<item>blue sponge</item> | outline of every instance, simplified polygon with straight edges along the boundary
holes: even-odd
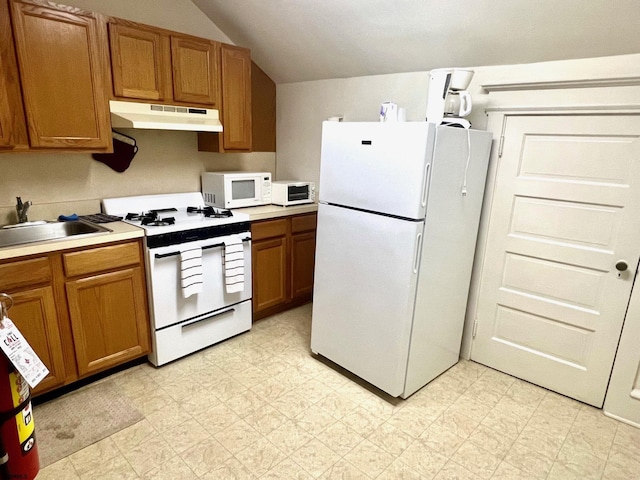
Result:
[[[58,221],[64,222],[65,221],[75,221],[79,219],[78,215],[75,212],[74,214],[66,216],[65,215],[61,215],[58,217]]]

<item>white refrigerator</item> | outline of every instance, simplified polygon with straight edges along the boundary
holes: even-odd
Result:
[[[323,122],[315,273],[312,315],[311,350],[337,364],[394,397],[408,397],[458,361],[469,287],[491,143],[490,132],[438,126],[424,122]]]

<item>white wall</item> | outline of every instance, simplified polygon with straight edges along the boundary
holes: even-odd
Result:
[[[33,202],[29,215],[30,220],[51,220],[62,214],[90,214],[99,212],[101,198],[134,195],[191,191],[200,191],[200,175],[203,171],[242,170],[274,171],[274,153],[228,154],[217,154],[197,151],[197,134],[193,132],[179,132],[148,130],[127,130],[128,134],[136,139],[139,150],[128,169],[124,173],[119,173],[92,158],[90,154],[53,154],[31,153],[17,154],[5,153],[0,156],[0,225],[16,222],[15,211],[16,196]]]
[[[321,122],[331,116],[342,115],[345,121],[378,121],[380,104],[385,101],[392,101],[407,109],[407,121],[421,121],[425,119],[428,84],[428,72],[407,73],[284,84],[277,85],[277,158],[276,170],[278,178],[294,178],[317,181],[319,177]],[[610,89],[600,89],[594,94],[593,89],[576,89],[569,94],[563,89],[545,90],[543,94],[533,95],[530,90],[496,94],[488,94],[481,85],[492,84],[527,82],[573,81],[587,79],[605,79],[617,77],[640,77],[640,55],[621,56],[530,64],[481,67],[471,67],[476,71],[470,87],[473,97],[474,109],[470,117],[474,128],[485,129],[487,124],[484,108],[502,105],[531,105],[548,106],[573,104],[577,101],[584,103],[623,103],[629,99]]]
[[[276,122],[277,150],[276,175],[278,179],[296,179],[317,181],[319,177],[320,143],[322,121],[332,116],[343,116],[345,121],[378,121],[381,102],[392,101],[405,108],[408,121],[423,121],[426,104],[426,88],[428,77],[428,72],[410,73],[318,81],[277,85],[277,118]]]
[[[275,153],[227,154],[197,152],[197,133],[183,132],[140,130],[126,130],[138,141],[139,150],[130,167],[121,174],[92,159],[91,154],[77,153],[54,154],[46,153],[4,153],[0,155],[0,225],[16,222],[15,210],[16,196],[33,202],[29,215],[29,220],[54,219],[61,214],[92,214],[100,211],[100,199],[107,197],[200,190],[200,173],[204,171],[225,170],[246,170],[269,171],[275,175]],[[232,43],[190,0],[64,0],[64,4],[227,43]]]
[[[64,0],[59,3],[129,20],[164,28],[175,31],[226,43],[233,44],[231,40],[204,14],[189,0]]]

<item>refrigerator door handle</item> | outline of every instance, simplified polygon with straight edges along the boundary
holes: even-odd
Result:
[[[428,183],[430,168],[430,163],[427,163],[426,165],[424,177],[423,182],[423,187],[421,203],[422,207],[426,207],[427,199],[428,187]]]
[[[422,241],[423,233],[421,232],[417,234],[416,241],[416,249],[414,258],[413,269],[413,273],[416,274],[418,273],[420,258],[421,257]]]

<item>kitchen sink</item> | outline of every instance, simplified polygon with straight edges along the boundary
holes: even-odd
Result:
[[[43,241],[58,240],[72,237],[85,236],[108,233],[112,230],[95,224],[79,220],[77,221],[36,223],[13,225],[0,229],[0,248],[10,246]]]

